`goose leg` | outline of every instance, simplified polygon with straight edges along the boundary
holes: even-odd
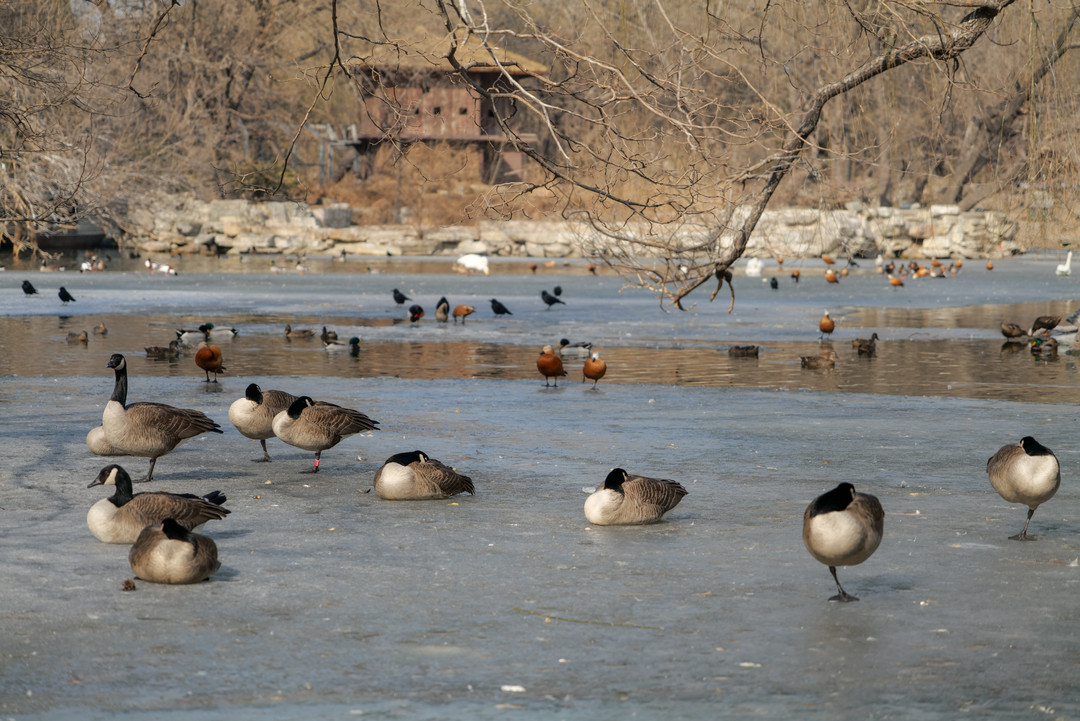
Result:
[[[321,451],[317,451],[316,456],[314,462],[313,468],[309,470],[301,471],[304,473],[317,473],[319,470],[319,466],[321,454]]]
[[[153,472],[156,462],[156,458],[151,458],[148,473],[146,477],[142,479],[131,481],[134,483],[140,483],[149,482],[153,480],[152,476]]]
[[[265,439],[261,439],[260,441],[262,448],[264,454],[262,458],[252,459],[253,462],[271,462],[272,460],[268,453]]]
[[[1026,521],[1023,528],[1020,533],[1009,537],[1010,540],[1029,541],[1037,540],[1037,537],[1028,535],[1026,531],[1035,510],[1034,508],[1029,508]]]
[[[830,598],[829,601],[847,602],[854,601],[858,601],[859,599],[847,593],[842,587],[838,579],[835,566],[830,566],[829,569],[836,583],[838,595]]]

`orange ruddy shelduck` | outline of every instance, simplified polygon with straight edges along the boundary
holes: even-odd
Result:
[[[563,367],[561,358],[555,354],[552,345],[545,345],[542,350],[538,358],[536,363],[538,371],[545,377],[545,386],[552,385],[557,386],[557,379],[562,376],[566,376],[567,374]],[[553,378],[555,383],[551,384],[548,383],[548,378]]]
[[[198,344],[198,349],[194,358],[196,365],[206,373],[206,382],[211,382],[210,373],[214,373],[214,378],[212,382],[217,382],[217,375],[225,370],[223,363],[222,351],[217,345],[208,345],[204,340]]]
[[[459,316],[463,325],[465,324],[465,318],[475,312],[475,308],[467,305],[459,305],[454,308],[452,315],[454,319],[454,323],[456,324]]]
[[[822,335],[823,336],[831,334],[835,329],[835,322],[831,317],[828,311],[825,311],[823,316],[819,322],[819,329]]]
[[[594,352],[585,362],[583,366],[583,383],[587,379],[593,380],[594,384],[593,388],[595,388],[599,380],[603,378],[606,373],[607,367],[606,362],[599,357],[599,354]]]

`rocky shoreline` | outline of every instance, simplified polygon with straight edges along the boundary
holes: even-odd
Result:
[[[576,258],[590,254],[582,248],[596,248],[597,239],[589,239],[571,223],[563,221],[482,221],[470,226],[351,225],[351,208],[346,204],[309,206],[295,201],[254,203],[242,200],[201,201],[191,198],[173,197],[135,213],[122,246],[148,253],[231,255],[249,253],[272,254],[344,254],[366,256],[454,256],[470,253],[500,257]],[[853,204],[844,210],[781,209],[764,212],[751,239],[744,257],[815,257],[825,254],[856,257],[921,258],[1000,258],[1022,253],[1025,249],[1015,241],[1018,226],[999,211],[961,212],[958,206],[940,205],[899,209],[886,207],[871,208]],[[688,238],[705,236],[703,231],[687,233]]]

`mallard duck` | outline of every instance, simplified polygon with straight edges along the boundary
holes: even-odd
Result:
[[[592,343],[585,341],[575,342],[571,343],[568,338],[561,338],[555,352],[562,358],[587,357],[592,353]]]
[[[1056,494],[1060,484],[1060,472],[1058,460],[1052,451],[1028,435],[1018,443],[1005,445],[988,460],[986,468],[992,486],[1006,502],[1028,505],[1027,519],[1021,532],[1008,538],[1012,540],[1035,540],[1035,537],[1027,535],[1028,524],[1037,508]]]
[[[474,484],[470,478],[417,450],[417,451],[399,453],[389,457],[377,471],[374,478],[374,489],[381,498],[388,500],[407,500],[440,499],[463,493],[474,494]]]
[[[114,369],[115,379],[114,390],[105,407],[102,417],[105,439],[109,445],[121,454],[151,458],[148,474],[141,482],[151,482],[157,458],[170,452],[186,440],[206,432],[222,433],[219,425],[201,412],[193,409],[183,409],[160,403],[148,402],[126,403],[128,388],[126,361],[122,354],[113,354],[106,367]]]
[[[220,568],[216,545],[211,538],[189,531],[172,519],[165,519],[160,523],[146,526],[138,536],[129,553],[129,562],[132,570],[138,578],[156,583],[177,584],[196,583],[205,580]]]
[[[856,601],[859,599],[845,592],[837,578],[836,567],[860,564],[869,558],[879,546],[883,533],[884,512],[879,501],[875,496],[856,492],[853,485],[845,482],[830,491],[819,496],[810,503],[804,512],[803,538],[806,548],[815,559],[828,566],[837,587],[838,595],[831,597],[830,601]]]
[[[304,340],[313,338],[315,334],[311,329],[292,329],[291,324],[286,324],[285,327],[284,334],[287,340],[297,339]]]
[[[67,342],[72,343],[79,343],[84,345],[88,344],[88,334],[85,330],[80,332],[69,332],[66,337]]]
[[[207,323],[199,326],[199,330],[203,331],[206,336],[206,340],[232,340],[238,334],[238,330],[233,327],[219,327],[212,323]]]
[[[559,356],[555,354],[551,345],[545,345],[542,349],[541,353],[537,359],[537,368],[540,374],[545,377],[545,386],[553,385],[548,382],[548,378],[554,378],[554,384],[556,387],[558,378],[567,375]]]
[[[1018,339],[1026,336],[1027,332],[1017,324],[1008,322],[1002,321],[1001,326],[1001,331],[1004,337],[1008,339]]]
[[[172,361],[178,359],[182,354],[179,340],[172,340],[167,347],[155,346],[144,347],[148,359],[165,360]]]
[[[1055,338],[1048,336],[1041,336],[1030,339],[1030,351],[1033,356],[1044,358],[1056,358],[1058,350],[1058,342]]]
[[[147,492],[132,494],[132,479],[120,465],[112,464],[102,469],[88,488],[100,485],[115,485],[114,495],[93,504],[87,513],[87,524],[94,537],[105,543],[133,543],[146,525],[160,522],[166,518],[171,518],[188,530],[196,529],[207,521],[224,519],[231,511],[221,506],[228,498],[220,491],[214,491],[203,496],[162,492]]]
[[[324,349],[330,352],[336,352],[347,351],[354,357],[359,355],[360,346],[359,348],[360,339],[357,337],[352,337],[346,342],[335,340],[328,340],[323,342]]]
[[[586,520],[595,525],[623,525],[644,524],[656,522],[677,505],[688,492],[680,483],[673,480],[644,477],[630,474],[622,468],[611,469],[603,483],[585,500],[584,509]]]
[[[823,352],[819,355],[815,356],[805,356],[801,357],[801,366],[804,368],[813,369],[834,368],[837,358],[836,352],[830,350]]]
[[[345,438],[360,432],[378,429],[378,423],[359,411],[324,402],[317,402],[307,396],[301,396],[286,409],[275,416],[272,427],[275,435],[286,443],[315,453],[314,465],[310,473],[318,473],[320,465],[321,452],[336,445]]]
[[[1047,334],[1060,323],[1062,316],[1051,316],[1047,315],[1037,317],[1034,321],[1027,335],[1034,335],[1037,330],[1045,330]]]
[[[262,390],[257,384],[252,383],[247,386],[244,397],[238,399],[231,404],[228,413],[229,420],[241,434],[248,438],[260,441],[264,457],[252,460],[259,462],[271,462],[266,445],[266,440],[274,437],[273,422],[276,415],[286,409],[297,400],[296,396],[281,390]]]
[[[728,352],[729,357],[750,357],[755,358],[759,357],[759,347],[756,345],[739,345],[729,347]]]
[[[852,347],[861,355],[873,355],[876,351],[876,343],[879,338],[875,331],[869,339],[856,339],[852,340]]]
[[[329,341],[337,341],[339,337],[336,331],[328,331],[327,326],[323,326],[320,334],[320,338],[325,345]]]

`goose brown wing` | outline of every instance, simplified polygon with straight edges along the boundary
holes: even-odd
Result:
[[[426,490],[434,493],[441,492],[448,496],[464,493],[474,494],[475,490],[474,485],[470,477],[459,473],[436,459],[429,458],[426,462],[412,464],[415,473],[418,481],[426,486]]]
[[[621,485],[626,499],[642,507],[655,508],[661,513],[667,512],[676,506],[687,493],[686,489],[678,482],[667,479],[659,479],[637,476],[632,476]]]
[[[128,405],[125,412],[129,423],[152,427],[163,433],[183,440],[205,432],[214,432],[221,433],[220,426],[199,410],[177,408],[166,404],[151,402],[138,402]]]
[[[178,494],[157,492],[136,494],[127,505],[138,511],[139,515],[145,519],[147,524],[158,523],[167,518],[173,518],[179,524],[189,530],[210,520],[223,520],[231,511],[204,498]]]
[[[323,428],[333,435],[342,437],[365,431],[377,429],[377,423],[361,412],[324,402],[320,402],[303,410],[303,415],[306,420]]]

